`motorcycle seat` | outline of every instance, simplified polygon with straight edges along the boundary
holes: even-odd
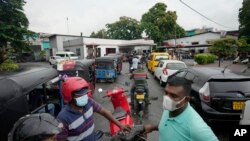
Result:
[[[127,113],[122,107],[117,107],[113,113],[112,115],[118,120],[124,119],[126,117]]]

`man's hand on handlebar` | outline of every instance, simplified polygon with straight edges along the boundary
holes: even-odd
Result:
[[[122,134],[127,134],[125,133],[130,132],[132,127],[131,126],[127,124],[125,125],[121,124],[120,129],[120,130]]]
[[[144,133],[146,133],[146,134],[151,132],[154,131],[158,130],[158,126],[150,124],[146,124],[148,125],[144,125]]]

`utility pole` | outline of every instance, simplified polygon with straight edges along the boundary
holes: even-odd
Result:
[[[66,18],[67,22],[67,33],[69,36],[69,28],[68,21],[68,17]]]

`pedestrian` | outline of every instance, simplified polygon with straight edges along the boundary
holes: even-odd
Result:
[[[138,67],[138,65],[140,61],[136,55],[135,55],[132,60],[132,66],[135,71]]]
[[[96,112],[100,114],[109,120],[114,123],[123,131],[125,130],[129,132],[130,128],[128,125],[124,125],[120,123],[117,119],[112,116],[111,112],[110,112],[95,101],[92,98],[88,97],[88,93],[90,93],[90,87],[88,83],[83,79],[79,77],[71,77],[67,79],[66,79],[62,86],[62,92],[64,100],[67,104],[60,112],[57,117],[59,121],[61,121],[66,129],[61,133],[58,136],[58,140],[81,141],[95,141],[96,139],[94,131],[95,126],[94,124],[94,120],[93,113]]]
[[[155,125],[150,124],[144,125],[145,133],[149,133],[158,129],[159,133],[159,141],[178,141],[176,140],[185,141],[217,141],[217,138],[211,129],[204,121],[200,116],[189,104],[191,87],[191,82],[182,77],[173,77],[169,79],[165,88],[165,94],[163,97],[163,108],[164,110],[159,124]]]
[[[58,122],[54,117],[47,113],[38,113],[40,114],[35,114],[27,115],[23,117],[20,118],[15,124],[8,136],[8,141],[56,141],[56,135],[62,131],[63,130],[63,126],[62,123]]]

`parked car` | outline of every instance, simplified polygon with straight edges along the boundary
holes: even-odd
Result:
[[[197,65],[197,62],[189,55],[182,55],[181,57],[181,61],[182,61],[188,66],[193,66]]]
[[[70,52],[66,51],[64,52],[58,52],[57,51],[56,56],[59,56],[63,58],[63,59],[76,60],[80,58],[73,52]]]
[[[157,66],[159,62],[161,60],[168,60],[170,59],[170,55],[168,53],[164,52],[154,52],[152,53],[151,53],[148,59],[147,64],[148,70],[153,73],[154,73],[155,68],[156,64]]]
[[[240,57],[239,56],[237,57],[233,60],[233,64],[235,64],[239,62],[240,61]]]
[[[193,81],[191,95],[190,93],[191,98],[190,103],[206,121],[212,122],[215,121],[235,121],[239,123],[241,113],[244,106],[245,101],[250,99],[250,76],[245,76],[239,75],[234,73],[229,70],[226,70],[222,68],[217,68],[196,67],[192,68],[183,69],[178,71],[174,74],[169,77],[184,77],[189,80]]]
[[[161,86],[164,86],[167,81],[168,77],[169,76],[173,74],[177,71],[181,69],[187,68],[186,64],[184,62],[176,60],[162,60],[162,62],[161,60],[155,69],[154,76],[154,77],[159,80]]]
[[[50,56],[49,61],[50,66],[51,65],[55,65],[59,62],[64,60],[66,60],[59,56]]]
[[[242,60],[241,63],[243,64],[247,64],[249,61],[248,57],[247,59]]]
[[[51,85],[58,82],[51,80],[55,80],[58,76],[58,72],[51,67],[38,67],[24,66],[21,70],[17,72],[7,73],[1,73],[0,76],[0,126],[0,141],[7,141],[7,136],[16,121],[21,117],[27,114],[33,113],[37,113],[46,112],[51,114],[55,116],[60,112],[62,100],[61,101],[60,96],[59,89],[53,89],[56,88]]]

